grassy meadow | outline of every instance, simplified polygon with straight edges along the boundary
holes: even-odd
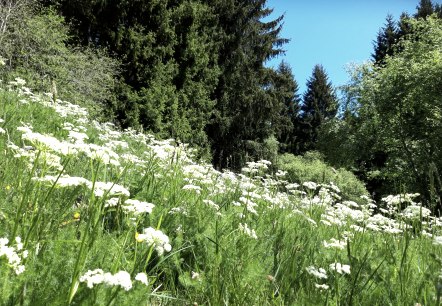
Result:
[[[53,100],[51,94],[32,93],[24,80],[19,79],[0,86],[0,305],[399,305],[439,305],[442,288],[442,220],[420,205],[417,194],[392,195],[375,204],[364,192],[357,197],[341,190],[334,182],[295,181],[287,172],[278,169],[268,161],[251,162],[239,173],[216,171],[211,165],[195,161],[192,149],[173,140],[159,140],[131,129],[120,131],[111,124],[95,122],[85,109],[65,101]]]

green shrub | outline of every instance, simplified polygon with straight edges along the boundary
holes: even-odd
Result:
[[[4,32],[0,34],[0,54],[5,60],[6,66],[1,76],[5,82],[13,79],[18,76],[26,79],[28,86],[35,90],[52,93],[57,98],[74,102],[79,105],[87,107],[94,116],[108,114],[104,112],[108,103],[113,100],[115,94],[116,82],[119,72],[119,62],[106,55],[105,51],[94,48],[78,48],[67,44],[70,39],[69,28],[63,18],[50,9],[40,10],[29,2],[25,5],[16,8],[7,25]]]
[[[297,156],[287,153],[278,157],[278,168],[287,172],[287,178],[292,182],[301,183],[310,181],[329,184],[331,181],[339,187],[345,200],[359,201],[361,195],[367,195],[368,193],[363,183],[357,179],[355,175],[349,171],[342,168],[335,169],[324,162],[320,153],[312,151],[314,152],[308,152],[302,156]]]

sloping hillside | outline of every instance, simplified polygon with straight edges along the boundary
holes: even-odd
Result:
[[[343,200],[339,187],[332,183],[288,182],[285,172],[276,170],[266,161],[251,163],[239,174],[215,171],[211,166],[193,162],[191,149],[172,140],[161,141],[133,130],[118,131],[112,125],[94,121],[85,109],[64,101],[53,101],[51,94],[33,94],[18,77],[14,83],[2,84],[0,91],[0,228],[0,302],[6,305],[166,305],[336,305],[408,305],[414,303],[431,304],[440,297],[441,243],[441,219],[429,216],[429,210],[416,203],[419,196],[407,194],[387,197],[378,206],[365,195],[356,202]]]

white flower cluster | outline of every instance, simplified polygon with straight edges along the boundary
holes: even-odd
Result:
[[[427,208],[423,207],[419,205],[410,205],[403,210],[401,214],[405,219],[410,220],[416,220],[421,218],[427,218],[431,215],[431,211]]]
[[[315,189],[319,186],[314,182],[313,182],[307,181],[309,182],[304,182],[303,185],[305,188],[312,190],[317,190]]]
[[[211,200],[208,199],[204,199],[203,202],[204,203],[208,205],[208,206],[214,208],[217,212],[220,209],[219,205],[218,205]]]
[[[94,189],[93,191],[96,197],[103,197],[106,193],[108,197],[109,196],[122,195],[128,197],[130,196],[130,193],[128,189],[121,185],[113,183],[114,182],[95,182]]]
[[[16,77],[14,81],[10,81],[9,84],[10,85],[20,87],[24,86],[26,83],[27,82],[23,79],[19,77]]]
[[[306,272],[313,276],[320,279],[327,279],[327,274],[325,270],[326,269],[321,268],[317,269],[317,268],[313,266],[308,266],[310,267],[306,267]]]
[[[136,240],[139,242],[146,242],[148,246],[152,246],[153,245],[158,254],[161,255],[165,252],[170,252],[172,248],[172,247],[169,242],[169,237],[159,230],[157,230],[151,227],[143,229],[142,233],[136,234]]]
[[[324,290],[328,290],[329,288],[330,287],[326,284],[316,284],[315,282],[315,286],[317,289]]]
[[[145,213],[152,213],[152,209],[156,206],[154,204],[137,200],[133,199],[127,199],[122,206],[122,209],[126,212],[130,212],[134,214],[135,215],[137,215]]]
[[[133,286],[132,281],[129,273],[125,271],[120,271],[114,274],[108,272],[104,272],[102,269],[97,269],[93,270],[90,270],[80,277],[80,282],[86,282],[88,288],[92,288],[96,285],[101,284],[105,284],[109,286],[119,286],[128,292]],[[135,276],[135,280],[139,281],[147,286],[148,282],[147,275],[144,273],[139,273]]]
[[[342,264],[337,262],[329,265],[330,269],[335,271],[340,274],[350,274],[350,266],[345,264]]]
[[[90,181],[82,177],[73,177],[66,175],[60,177],[56,176],[47,175],[41,178],[35,177],[31,179],[35,181],[53,184],[56,182],[56,186],[61,188],[65,187],[69,187],[84,186],[91,190],[93,186],[94,188],[93,192],[95,196],[99,197],[103,197],[107,192],[107,196],[111,196],[122,195],[127,197],[131,196],[129,190],[123,186],[116,184],[112,182],[100,182],[98,181],[94,184]]]
[[[16,246],[8,246],[9,242],[8,238],[0,238],[0,257],[6,256],[8,264],[15,272],[18,275],[25,271],[25,266],[21,264],[21,259],[28,257],[28,251],[23,249],[23,245],[20,237],[15,238]]]
[[[247,166],[242,168],[241,171],[242,173],[246,173],[255,174],[262,170],[267,170],[270,165],[273,164],[269,161],[265,160],[260,160],[257,162],[247,162],[246,164]]]
[[[385,214],[389,214],[391,215],[397,212],[400,207],[402,203],[408,203],[412,205],[417,204],[412,200],[415,198],[419,196],[419,194],[418,193],[412,194],[408,193],[406,194],[390,195],[381,199],[382,201],[386,203],[386,208],[381,208],[380,211]]]
[[[347,245],[347,241],[345,240],[341,241],[334,238],[332,238],[329,242],[325,241],[323,241],[323,244],[325,248],[333,248],[341,250],[345,249],[345,248]]]
[[[68,137],[70,141],[61,141],[51,135],[47,135],[32,131],[32,127],[25,125],[24,126],[18,127],[17,130],[22,132],[22,139],[31,143],[37,149],[43,151],[50,151],[63,155],[61,156],[84,154],[93,160],[97,160],[106,165],[120,166],[120,156],[107,146],[102,146],[94,144],[88,144],[83,141],[88,138],[87,134],[69,129],[69,135]],[[64,129],[69,128],[73,128],[68,125]]]
[[[258,239],[258,238],[256,234],[255,230],[252,229],[248,227],[248,226],[245,222],[244,224],[240,223],[239,224],[239,230],[246,235],[254,239]]]
[[[200,186],[191,184],[188,184],[184,186],[183,185],[182,190],[186,190],[193,191],[198,194],[200,194],[202,189]]]

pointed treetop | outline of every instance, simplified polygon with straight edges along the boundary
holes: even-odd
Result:
[[[420,0],[420,2],[418,6],[417,7],[416,6],[417,12],[414,16],[417,18],[425,18],[434,13],[434,6],[431,0]]]

